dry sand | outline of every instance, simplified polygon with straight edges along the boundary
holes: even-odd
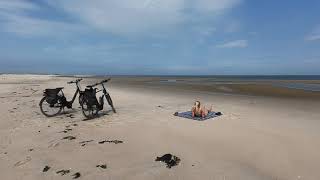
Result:
[[[21,75],[0,75],[0,165],[1,179],[6,180],[24,179],[28,180],[45,179],[72,179],[72,175],[79,171],[81,175],[80,179],[144,180],[159,179],[243,180],[270,179],[299,179],[316,180],[320,179],[320,173],[318,169],[320,165],[320,124],[319,101],[236,95],[196,93],[182,90],[173,92],[137,87],[110,85],[109,89],[118,113],[110,113],[110,107],[106,106],[100,117],[92,120],[84,121],[78,102],[74,104],[74,109],[56,117],[48,118],[41,114],[38,105],[43,89],[52,87],[65,86],[64,92],[70,100],[76,87],[65,83],[73,78],[51,76]],[[173,116],[174,111],[188,111],[196,98],[208,105],[213,104],[215,110],[220,111],[224,114],[216,119],[204,121],[194,121]],[[179,165],[168,169],[163,163],[154,161],[156,157],[170,152],[182,159]],[[110,143],[98,144],[103,140],[120,140],[124,142],[117,144]],[[71,171],[67,174],[62,176],[56,172],[63,169]],[[90,78],[80,83],[84,85],[96,80]],[[76,136],[74,140],[61,139],[66,136]],[[107,169],[95,167],[106,163]],[[78,142],[92,140],[83,146]],[[52,167],[46,172],[42,172],[45,166]],[[67,128],[73,129],[66,133],[60,132]]]

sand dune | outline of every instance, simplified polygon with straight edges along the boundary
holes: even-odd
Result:
[[[28,180],[43,179],[72,179],[76,173],[80,173],[79,179],[138,179],[195,179],[226,180],[233,179],[237,180],[276,179],[301,179],[316,180],[320,178],[320,156],[318,152],[320,145],[320,124],[319,101],[315,101],[269,97],[230,95],[216,93],[209,95],[205,93],[197,94],[192,91],[175,91],[128,86],[111,84],[109,89],[118,113],[114,114],[107,105],[101,116],[95,119],[84,121],[79,104],[75,103],[73,110],[66,109],[65,113],[53,118],[48,118],[41,114],[38,104],[42,96],[42,90],[51,87],[65,86],[64,92],[70,99],[76,87],[66,84],[72,77],[65,77],[34,75],[0,75],[0,165],[1,179],[7,180],[24,179]],[[173,112],[189,110],[195,99],[199,99],[208,105],[213,104],[215,110],[220,111],[224,114],[216,119],[204,121],[194,121],[173,116]],[[178,165],[168,169],[164,163],[155,161],[156,157],[170,152],[182,159]],[[88,78],[81,82],[83,86],[97,80]],[[46,172],[42,172],[46,166],[50,167]],[[76,139],[64,138],[72,135]],[[124,143],[113,143],[115,139]],[[97,165],[106,165],[105,169]],[[103,143],[100,141],[112,141]]]

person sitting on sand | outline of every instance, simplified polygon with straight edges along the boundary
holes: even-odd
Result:
[[[196,101],[194,105],[191,110],[192,112],[192,117],[201,117],[203,118],[207,116],[210,111],[211,113],[212,109],[212,105],[210,109],[206,109],[205,106],[201,107],[201,105],[200,101]]]

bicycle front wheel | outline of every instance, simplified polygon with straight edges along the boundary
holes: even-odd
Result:
[[[58,102],[57,102],[53,104],[48,103],[47,101],[47,97],[43,97],[40,101],[39,105],[40,107],[41,112],[46,116],[48,117],[52,117],[58,115],[62,110],[62,105]]]
[[[84,97],[83,93],[80,93],[79,96],[79,103],[81,106],[84,100]]]
[[[109,94],[107,94],[106,96],[105,94],[106,100],[107,98],[108,103],[111,107],[114,113],[116,113],[116,111],[114,107],[113,102]]]

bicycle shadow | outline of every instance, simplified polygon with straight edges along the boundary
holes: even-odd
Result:
[[[70,109],[62,111],[59,115],[58,115],[55,117],[62,119],[66,118],[70,118],[72,119],[76,117],[77,116],[75,116],[78,111],[75,109]]]
[[[98,113],[98,115],[92,118],[86,118],[81,121],[89,121],[98,119],[107,115],[111,115],[109,114],[113,112],[112,110],[108,110],[106,111],[102,111]]]

